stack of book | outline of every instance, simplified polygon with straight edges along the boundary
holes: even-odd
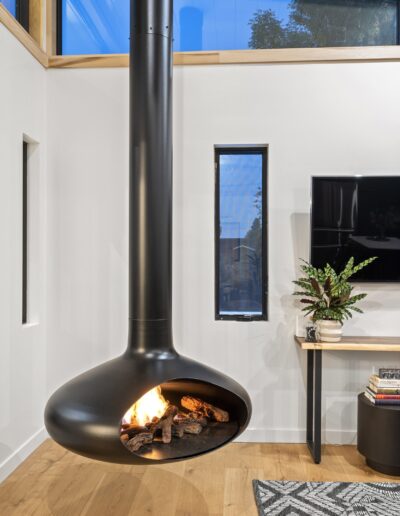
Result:
[[[365,391],[366,398],[372,403],[376,405],[400,405],[400,369],[380,369],[378,374],[372,375],[369,380],[369,384]]]

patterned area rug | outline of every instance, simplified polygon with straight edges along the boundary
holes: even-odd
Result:
[[[259,516],[384,516],[400,516],[400,484],[382,483],[345,483],[341,482],[329,483],[282,481],[262,481],[254,480],[253,484]]]

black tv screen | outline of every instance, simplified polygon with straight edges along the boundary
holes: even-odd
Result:
[[[377,260],[354,276],[353,281],[368,282],[400,282],[400,176],[339,177],[313,177],[312,182],[311,247],[311,264],[322,269],[328,262],[337,270],[341,270],[350,257],[354,256],[356,263],[377,255]]]

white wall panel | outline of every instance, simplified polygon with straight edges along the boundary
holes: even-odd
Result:
[[[309,242],[310,177],[317,174],[400,174],[400,68],[396,63],[175,67],[174,124],[174,319],[176,348],[225,372],[244,384],[253,399],[254,415],[245,439],[286,441],[304,440],[305,414],[305,357],[292,342],[297,311],[291,293],[299,257],[307,257]],[[49,75],[49,120],[50,232],[49,253],[52,258],[49,292],[50,341],[58,343],[51,362],[58,362],[52,384],[60,383],[74,373],[124,350],[127,339],[127,308],[128,71],[124,69],[50,70]],[[269,242],[270,322],[214,322],[214,193],[213,144],[268,143],[270,147],[269,164]],[[356,353],[327,353],[324,357],[324,387],[323,420],[328,441],[353,441],[356,427],[356,394],[361,390],[374,365],[400,364],[395,355]],[[373,335],[400,335],[400,298],[398,285],[376,285],[365,288],[371,294],[364,304],[367,313],[346,326],[346,334]]]
[[[1,100],[0,115],[0,481],[43,437],[43,408],[47,393],[46,376],[46,325],[45,308],[46,276],[45,272],[46,258],[46,186],[45,179],[46,157],[46,74],[44,69],[0,23],[0,96]],[[25,135],[38,143],[33,154],[29,157],[30,217],[31,227],[29,249],[29,271],[35,271],[35,276],[29,278],[31,308],[32,324],[22,325],[22,143]]]

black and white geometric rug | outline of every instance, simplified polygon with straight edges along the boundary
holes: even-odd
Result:
[[[346,483],[342,482],[330,483],[283,481],[264,481],[254,480],[253,484],[259,516],[378,516],[400,516],[400,484],[384,483]]]

